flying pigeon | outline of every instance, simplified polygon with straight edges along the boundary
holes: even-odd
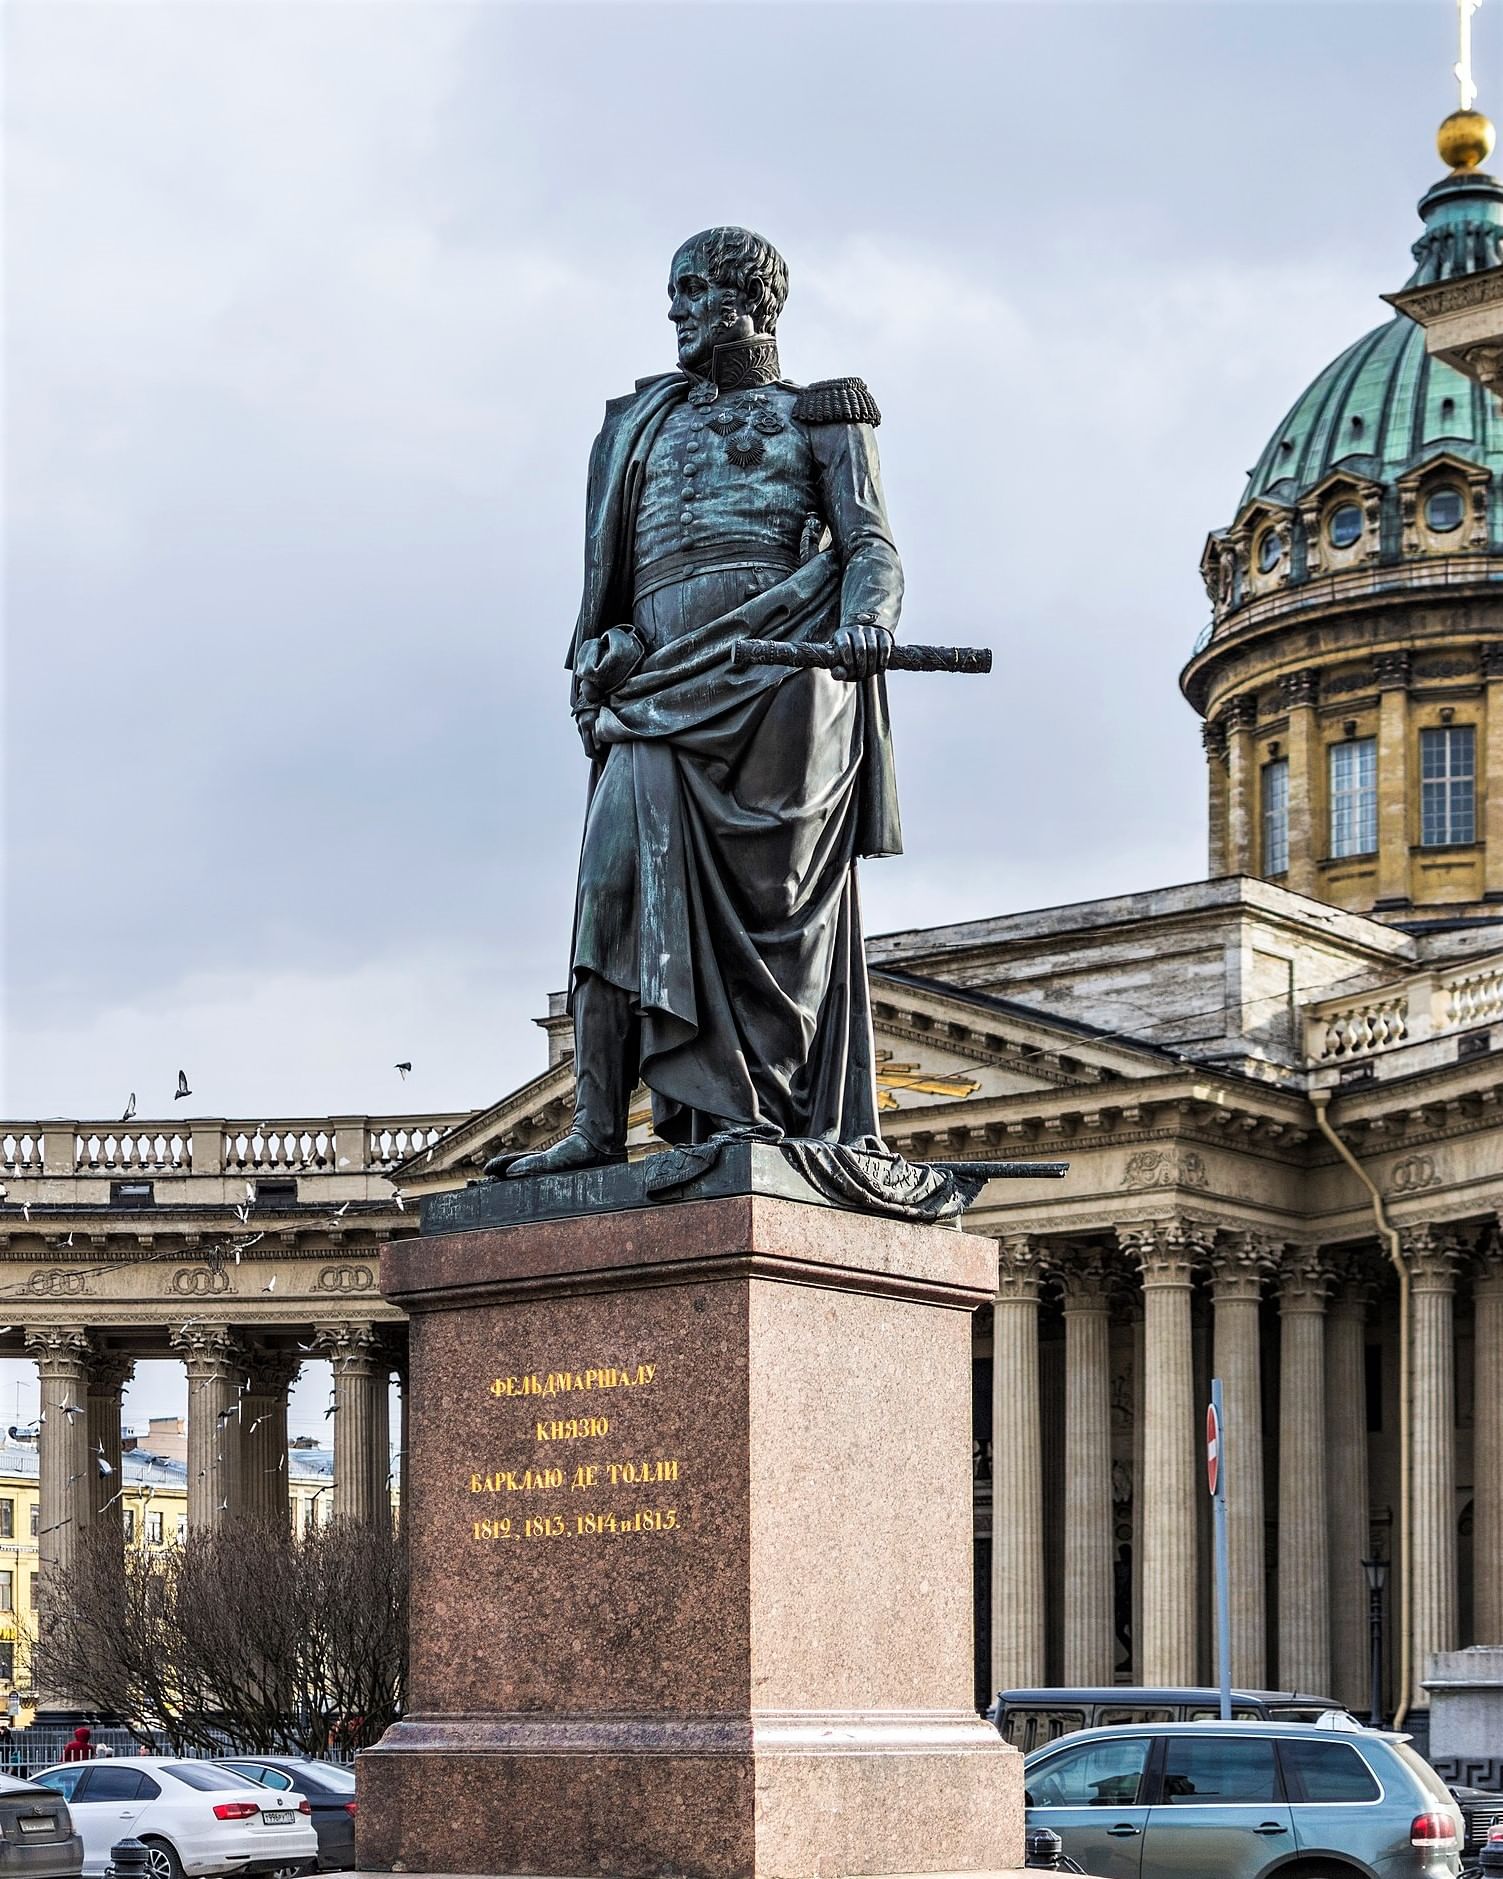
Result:
[[[121,1118],[121,1122],[127,1122],[135,1118],[137,1107],[137,1099],[136,1094],[133,1090],[129,1096],[127,1106]]]
[[[277,1276],[274,1274],[263,1288],[264,1292],[269,1293],[273,1291],[277,1282]]]
[[[177,1075],[177,1088],[175,1092],[174,1100],[178,1100],[192,1095],[192,1091],[189,1086],[185,1071],[180,1069]]]
[[[395,1064],[395,1068],[400,1075],[404,1082],[410,1073],[411,1073],[413,1066],[411,1061],[403,1061]]]
[[[115,1472],[113,1466],[101,1455],[96,1456],[96,1462],[99,1474],[103,1477],[108,1477]]]

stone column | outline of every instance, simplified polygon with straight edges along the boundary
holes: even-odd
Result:
[[[1423,1682],[1431,1654],[1455,1648],[1457,1599],[1455,1480],[1455,1396],[1453,1350],[1453,1305],[1459,1244],[1454,1234],[1431,1225],[1400,1230],[1410,1274],[1411,1348],[1411,1480],[1412,1518],[1411,1659],[1412,1699],[1418,1708],[1425,1705]]]
[[[393,1357],[390,1342],[383,1336],[374,1351],[375,1373],[373,1379],[370,1454],[371,1520],[377,1526],[389,1526],[391,1517],[390,1386]]]
[[[1256,693],[1244,693],[1230,701],[1223,715],[1227,727],[1228,803],[1227,873],[1258,873],[1254,846],[1254,831],[1257,821],[1255,806],[1258,779],[1253,746],[1257,712]]]
[[[1377,654],[1374,658],[1380,693],[1377,747],[1378,824],[1378,861],[1377,906],[1406,906],[1410,898],[1410,833],[1408,726],[1408,697],[1409,655],[1405,650]]]
[[[228,1326],[199,1323],[183,1327],[171,1335],[171,1345],[182,1354],[188,1387],[187,1430],[187,1520],[191,1531],[218,1528],[241,1512],[241,1388],[243,1381],[243,1354]]]
[[[1109,1320],[1112,1301],[1109,1264],[1098,1248],[1076,1248],[1059,1274],[1064,1288],[1066,1388],[1064,1478],[1065,1483],[1063,1680],[1066,1685],[1110,1685],[1114,1672],[1113,1569]]]
[[[379,1365],[379,1337],[371,1323],[320,1326],[315,1333],[315,1348],[330,1360],[334,1379],[334,1485],[333,1504],[335,1517],[370,1523],[374,1517],[374,1449],[378,1434],[376,1400]]]
[[[59,1592],[59,1578],[72,1566],[91,1505],[88,1484],[87,1388],[89,1339],[82,1326],[67,1326],[25,1330],[25,1349],[37,1362],[40,1382],[38,1566],[36,1679],[39,1711],[45,1715],[74,1709],[70,1694],[50,1683],[47,1673],[46,1628],[48,1605]]]
[[[991,1618],[991,1668],[993,1689],[1041,1685],[1045,1678],[1045,1634],[1041,1452],[1042,1437],[1038,1351],[1038,1298],[1041,1264],[1038,1240],[1020,1234],[999,1242],[998,1293],[994,1309]]]
[[[1489,1230],[1478,1250],[1474,1288],[1475,1326],[1474,1389],[1474,1643],[1503,1645],[1503,1241],[1496,1226]]]
[[[1287,1247],[1280,1270],[1279,1305],[1281,1322],[1278,1535],[1279,1600],[1277,1676],[1282,1687],[1325,1694],[1330,1680],[1328,1532],[1325,1442],[1325,1309],[1329,1277],[1317,1247]]]
[[[249,1516],[277,1523],[284,1530],[290,1530],[291,1520],[288,1480],[288,1394],[302,1367],[296,1354],[268,1346],[253,1346],[246,1354],[247,1383],[239,1415],[241,1455],[240,1460],[243,1510]]]
[[[1208,766],[1208,878],[1215,878],[1230,871],[1227,859],[1229,801],[1229,784],[1226,725],[1220,718],[1202,724],[1202,739]]]
[[[1503,729],[1503,642],[1493,641],[1481,645],[1482,667],[1486,683],[1485,732],[1481,740],[1477,763],[1478,785],[1483,793],[1478,805],[1479,827],[1485,842],[1484,871],[1484,897],[1490,901],[1503,900],[1503,781]]]
[[[81,1326],[67,1326],[25,1330],[25,1348],[38,1364],[40,1389],[38,1554],[43,1598],[55,1574],[68,1570],[76,1554],[79,1536],[91,1516],[92,1498],[88,1483],[88,1369],[91,1352],[88,1335]]]
[[[1191,1294],[1194,1265],[1205,1253],[1207,1236],[1201,1228],[1182,1222],[1156,1222],[1118,1228],[1119,1240],[1141,1270],[1144,1302],[1145,1423],[1140,1564],[1144,1588],[1139,1680],[1146,1685],[1193,1685],[1196,1681],[1197,1608],[1196,1484],[1203,1420],[1194,1401],[1192,1354]]]
[[[1265,1277],[1273,1268],[1279,1249],[1278,1243],[1251,1231],[1220,1236],[1211,1255],[1214,1365],[1224,1393],[1232,1682],[1244,1688],[1266,1687],[1265,1525],[1260,1342],[1260,1304]]]
[[[122,1396],[124,1387],[134,1375],[135,1362],[117,1352],[95,1349],[89,1360],[87,1388],[87,1433],[90,1518],[110,1517],[123,1539],[122,1466]]]
[[[1314,824],[1315,806],[1323,797],[1316,785],[1315,768],[1321,754],[1316,732],[1315,712],[1319,676],[1313,668],[1284,674],[1280,682],[1281,697],[1288,713],[1288,867],[1284,883],[1290,890],[1311,896],[1315,892],[1317,851]]]
[[[1326,1424],[1331,1682],[1328,1692],[1362,1715],[1369,1696],[1368,1594],[1362,1563],[1368,1552],[1370,1523],[1366,1397],[1365,1325],[1373,1288],[1364,1258],[1350,1253],[1336,1266],[1326,1325]]]

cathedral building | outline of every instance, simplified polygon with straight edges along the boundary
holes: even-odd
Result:
[[[991,1183],[965,1222],[997,1243],[997,1301],[974,1326],[977,1691],[1050,1683],[1198,1684],[1213,1679],[1210,1507],[1201,1467],[1211,1377],[1223,1382],[1229,1479],[1233,1680],[1368,1702],[1368,1560],[1387,1564],[1385,1702],[1424,1716],[1430,1656],[1463,1644],[1503,1642],[1503,415],[1483,386],[1427,352],[1423,329],[1397,311],[1315,376],[1271,434],[1235,510],[1208,537],[1203,564],[1212,615],[1180,678],[1205,735],[1210,841],[1204,882],[882,936],[869,942],[882,1115],[888,1142],[909,1157],[1067,1159],[1063,1181]],[[65,1561],[73,1533],[108,1514],[78,1463],[118,1410],[121,1379],[137,1356],[178,1354],[188,1367],[188,1522],[284,1499],[285,1391],[308,1353],[334,1360],[335,1511],[386,1520],[386,1379],[403,1371],[404,1324],[375,1288],[380,1244],[413,1231],[413,1198],[470,1180],[489,1156],[557,1140],[573,1113],[569,1021],[555,999],[540,1074],[484,1111],[450,1116],[113,1124],[27,1120],[0,1124],[2,1351],[37,1358],[52,1415],[39,1448],[43,1572]],[[1463,280],[1503,261],[1503,186],[1451,149],[1451,171],[1423,197],[1412,287]],[[634,1119],[633,1151],[652,1152],[645,1102]],[[225,1426],[232,1404],[255,1399],[258,1416]]]

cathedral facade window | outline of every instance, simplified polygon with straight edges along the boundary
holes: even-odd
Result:
[[[1288,761],[1283,757],[1264,763],[1261,779],[1262,873],[1266,876],[1280,875],[1288,870],[1288,820],[1289,782]]]
[[[1446,725],[1420,731],[1421,813],[1421,846],[1439,847],[1469,844],[1476,840],[1475,787],[1475,728],[1470,725]]]
[[[1377,739],[1366,736],[1331,745],[1329,761],[1330,851],[1333,859],[1369,854],[1377,849]]]

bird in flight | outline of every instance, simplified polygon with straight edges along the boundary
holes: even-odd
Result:
[[[177,1074],[177,1088],[175,1092],[174,1101],[190,1096],[193,1092],[189,1086],[185,1071],[180,1069]]]
[[[411,1072],[413,1067],[411,1060],[395,1063],[395,1067],[404,1082]]]
[[[133,1090],[129,1095],[128,1103],[121,1118],[121,1122],[127,1122],[135,1118],[137,1107],[137,1099],[136,1094]]]

